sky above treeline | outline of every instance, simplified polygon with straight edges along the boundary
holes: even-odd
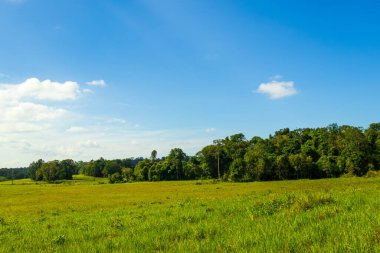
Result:
[[[40,158],[47,160],[71,158],[84,161],[101,157],[108,159],[147,156],[156,148],[159,157],[164,156],[174,147],[180,147],[190,156],[213,141],[237,133],[244,133],[248,139],[254,136],[267,137],[282,128],[322,127],[332,123],[365,127],[374,122],[379,122],[380,106],[377,99],[380,93],[380,1],[326,0],[311,1],[281,0],[266,1],[154,0],[128,1],[104,0],[0,0],[0,167],[28,166],[30,162]]]

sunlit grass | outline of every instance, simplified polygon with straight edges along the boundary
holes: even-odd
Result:
[[[99,179],[77,176],[72,183],[62,182],[58,184],[35,184],[27,180],[17,180],[14,185],[4,182],[0,184],[0,252],[150,252],[155,251],[184,252],[380,252],[380,178],[357,178],[246,183],[217,183],[210,181],[167,182],[149,183],[106,184],[104,179]]]

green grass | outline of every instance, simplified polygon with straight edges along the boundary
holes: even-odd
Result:
[[[36,184],[27,180],[17,180],[13,186],[6,182],[0,183],[0,252],[209,252],[380,252],[380,178],[355,178],[244,183],[214,183],[210,181],[165,182],[149,183],[105,184],[104,179],[86,178],[78,175],[73,182],[62,182],[58,184]]]
[[[5,178],[7,177],[0,176],[0,182],[6,181],[10,179]]]

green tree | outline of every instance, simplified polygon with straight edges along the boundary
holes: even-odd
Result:
[[[336,156],[332,156],[322,155],[319,160],[318,159],[317,165],[321,171],[323,171],[325,175],[325,177],[337,177],[341,175],[342,173],[342,171],[340,171],[338,166],[337,163],[337,158]]]
[[[154,149],[151,153],[150,160],[154,162],[156,160],[157,156],[157,151],[155,150]]]
[[[120,163],[120,161],[113,160],[111,161],[106,161],[105,166],[102,172],[103,175],[108,177],[110,175],[114,175],[112,174],[119,173],[121,176],[122,171],[122,167]]]
[[[148,176],[149,170],[152,164],[151,163],[149,160],[141,160],[136,166],[133,174],[136,181],[146,181],[149,179]]]
[[[40,160],[31,163],[28,168],[28,174],[30,178],[36,181],[42,180],[43,179],[37,172],[40,168],[44,162],[42,159],[38,159]]]
[[[275,162],[274,170],[276,178],[276,179],[283,180],[288,179],[289,177],[291,167],[289,163],[288,156],[286,155],[280,155],[276,157]]]
[[[234,159],[230,166],[229,170],[228,179],[230,181],[251,181],[251,177],[246,172],[246,164],[243,158],[237,158],[235,159]]]
[[[123,168],[122,171],[122,177],[127,181],[132,181],[133,177],[133,169],[131,168]]]
[[[110,174],[108,175],[109,183],[113,184],[114,183],[121,183],[123,182],[123,178],[121,174],[118,172],[114,172],[116,173]]]
[[[370,147],[362,129],[354,127],[348,126],[342,126],[341,132],[339,140],[340,160],[338,164],[341,171],[359,176],[364,175],[368,170],[368,166],[371,158],[369,154],[370,154]]]
[[[76,165],[74,161],[70,159],[65,159],[67,160],[62,160],[62,161],[58,163],[58,178],[60,179],[64,179],[71,180],[72,178],[72,177],[76,171]]]
[[[310,172],[312,168],[313,164],[312,158],[301,153],[297,154],[293,154],[289,155],[288,160],[289,158],[289,162],[295,173],[296,178],[306,178],[310,177]]]
[[[252,143],[244,157],[247,172],[247,176],[256,181],[265,180],[272,180],[274,175],[273,174],[273,162],[272,156],[268,151],[268,141],[256,139],[256,141]]]
[[[59,162],[57,161],[51,161],[49,162],[43,163],[41,167],[37,170],[38,177],[42,177],[43,180],[49,182],[61,179],[63,179],[58,177],[60,176],[59,169]]]
[[[169,177],[172,179],[180,180],[184,178],[184,166],[183,162],[187,156],[186,155],[180,148],[175,148],[173,149],[172,149],[166,159],[167,159],[167,161],[170,165]]]

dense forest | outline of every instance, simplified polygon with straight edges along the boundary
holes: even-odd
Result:
[[[323,128],[305,128],[293,130],[286,128],[276,132],[265,139],[256,136],[248,140],[240,133],[215,141],[201,150],[194,156],[188,156],[179,148],[173,148],[166,157],[157,158],[157,153],[154,149],[149,158],[133,158],[110,160],[100,159],[87,162],[76,162],[69,160],[45,162],[41,160],[31,163],[28,169],[29,176],[35,180],[43,180],[50,181],[64,179],[71,179],[73,174],[80,173],[86,175],[98,177],[108,177],[111,183],[120,182],[139,181],[182,180],[207,179],[219,179],[227,181],[258,181],[296,179],[306,178],[313,179],[321,178],[338,177],[344,174],[363,176],[369,171],[379,170],[380,160],[380,123],[370,124],[368,129],[349,126],[340,126],[333,124]]]
[[[8,179],[19,179],[28,178],[28,168],[1,168],[0,171],[0,181]]]

